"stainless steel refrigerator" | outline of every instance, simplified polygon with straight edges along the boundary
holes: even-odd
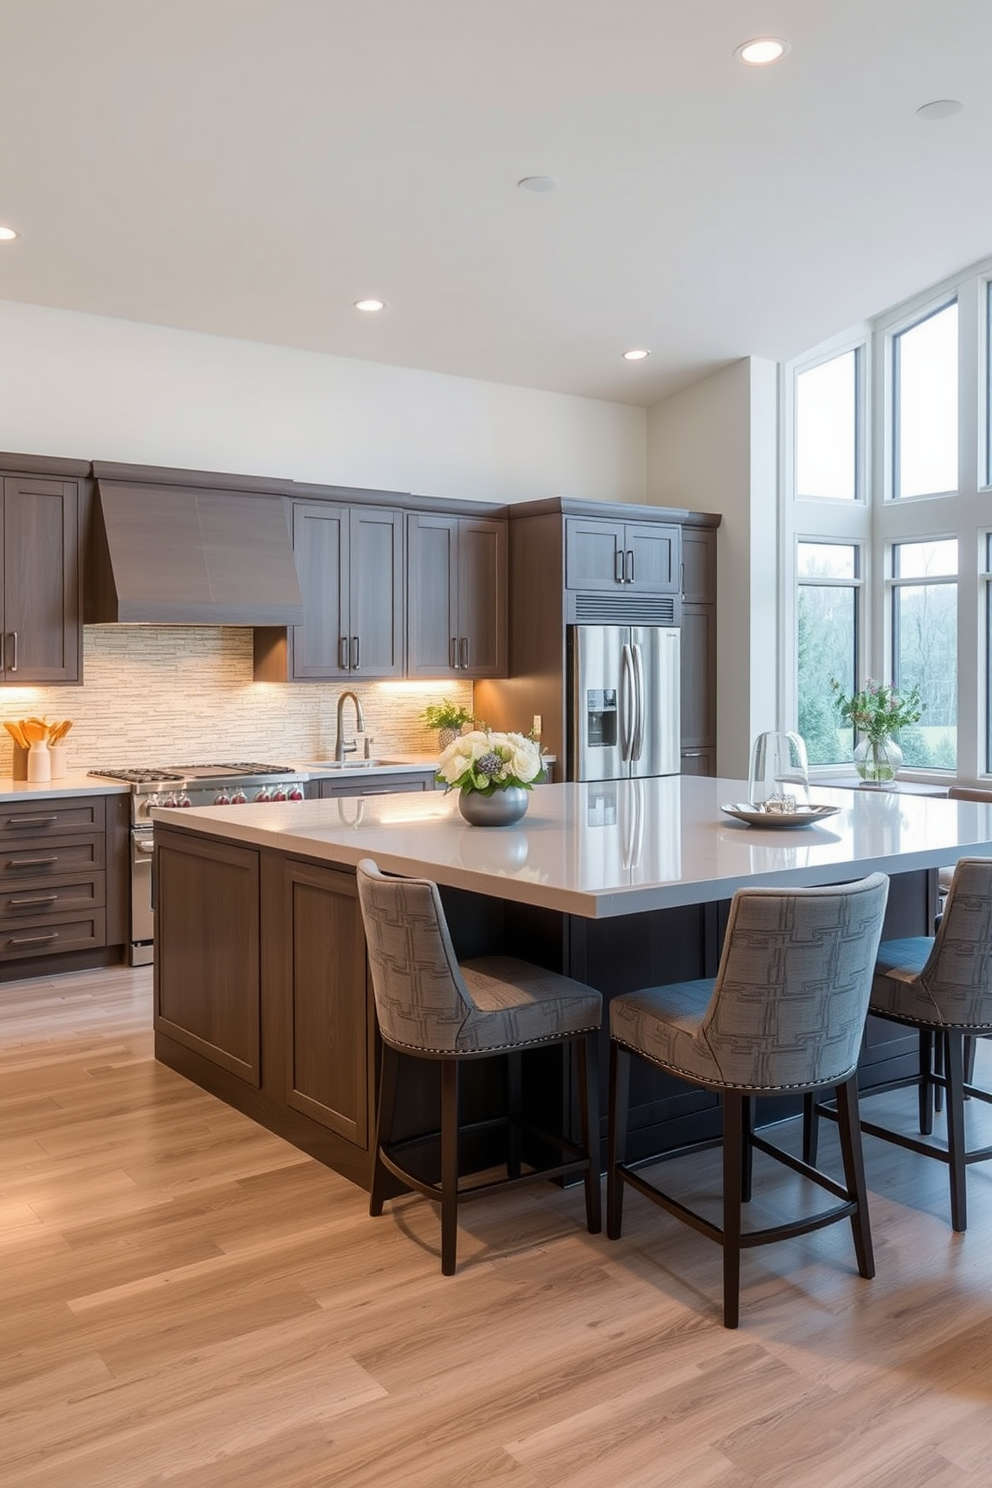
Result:
[[[568,779],[578,781],[608,780],[676,774],[680,772],[680,631],[677,627],[576,625],[568,627],[569,730],[567,754]]]

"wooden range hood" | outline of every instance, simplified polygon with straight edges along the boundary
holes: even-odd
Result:
[[[302,623],[303,605],[283,495],[105,477],[94,464],[97,481],[90,536],[84,618],[87,623],[144,623],[168,625],[285,626]]]

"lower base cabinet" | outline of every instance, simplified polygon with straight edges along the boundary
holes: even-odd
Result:
[[[374,1014],[366,977],[365,944],[354,874],[302,860],[156,826],[155,1057],[360,1185],[369,1187],[374,1075]]]

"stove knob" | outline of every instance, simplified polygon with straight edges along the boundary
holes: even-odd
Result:
[[[219,806],[231,804],[231,797],[226,791],[222,789],[215,796],[213,804]]]
[[[270,799],[274,802],[285,802],[287,798],[287,794],[284,787],[279,786],[272,791]]]
[[[286,792],[286,801],[299,802],[305,799],[304,793],[299,785],[296,784],[289,786]]]
[[[184,788],[176,801],[176,805],[181,808],[188,808],[192,806],[192,801]]]
[[[260,803],[272,801],[272,795],[267,787],[264,787],[256,793],[253,799],[254,803]]]
[[[178,804],[177,798],[174,792],[169,791],[162,799],[159,804],[164,808],[175,808]]]
[[[247,797],[241,788],[237,787],[231,794],[230,805],[238,805],[247,803]]]

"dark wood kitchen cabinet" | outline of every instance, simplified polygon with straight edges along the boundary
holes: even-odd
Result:
[[[463,517],[424,512],[408,513],[407,550],[407,675],[412,678],[480,678],[505,676],[507,666],[507,527],[503,519]]]
[[[79,481],[51,476],[10,474],[2,478],[2,565],[0,682],[13,685],[80,682],[81,676]]]
[[[370,680],[403,676],[404,657],[404,512],[383,506],[349,507],[326,502],[293,504],[293,547],[304,604],[304,623],[285,629],[267,627],[254,630],[255,680],[267,681]]]
[[[565,584],[571,590],[660,593],[677,593],[679,588],[681,555],[679,526],[660,522],[626,522],[569,516],[566,523]]]
[[[716,528],[708,526],[685,525],[682,532],[683,572],[681,687],[681,751],[682,773],[696,775],[716,775]]]

